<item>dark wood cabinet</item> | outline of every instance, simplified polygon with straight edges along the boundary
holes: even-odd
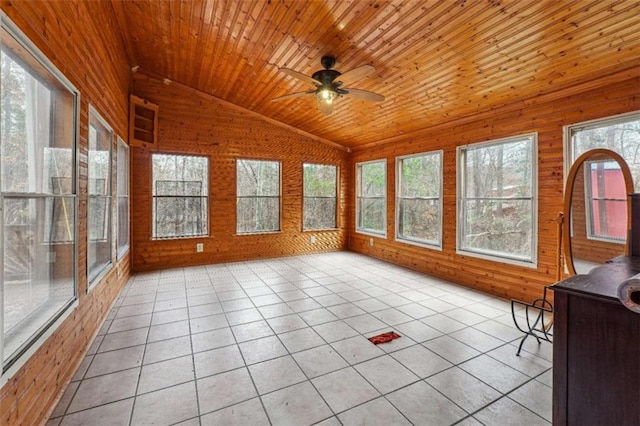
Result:
[[[553,402],[553,425],[640,425],[640,315],[624,307],[617,297],[617,289],[620,284],[640,272],[640,258],[621,256],[593,270],[590,274],[571,277],[554,285]]]

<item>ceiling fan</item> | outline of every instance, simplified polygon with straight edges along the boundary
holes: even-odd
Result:
[[[336,59],[331,56],[322,56],[321,63],[324,69],[315,72],[309,76],[288,68],[280,68],[280,71],[314,86],[316,88],[305,91],[294,93],[272,99],[272,101],[278,101],[310,95],[314,95],[318,102],[318,109],[326,116],[330,115],[333,110],[333,103],[339,97],[348,95],[360,99],[370,101],[379,102],[385,99],[382,95],[364,90],[342,87],[353,83],[371,74],[375,71],[375,67],[368,65],[362,66],[343,73],[333,69]]]

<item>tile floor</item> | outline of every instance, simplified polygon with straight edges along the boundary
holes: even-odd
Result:
[[[551,344],[528,341],[520,357],[514,356],[520,335],[513,326],[508,301],[354,253],[345,252],[184,268],[135,275],[125,287],[47,425],[140,425],[144,424],[217,425],[406,425],[410,424],[523,425],[549,424],[551,420]],[[392,329],[403,337],[377,347],[366,338]]]

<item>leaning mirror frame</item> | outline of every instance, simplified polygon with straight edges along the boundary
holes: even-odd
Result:
[[[627,197],[627,237],[624,250],[624,255],[628,254],[629,240],[628,236],[631,225],[631,204],[629,200],[629,195],[634,191],[632,175],[628,165],[622,156],[612,150],[599,148],[590,150],[580,155],[572,165],[569,171],[566,182],[564,194],[564,205],[563,210],[564,220],[564,224],[562,232],[563,238],[564,255],[569,275],[575,275],[577,274],[573,260],[572,252],[571,229],[571,211],[574,187],[577,175],[585,163],[592,159],[600,159],[607,156],[618,163],[622,172],[624,180]]]

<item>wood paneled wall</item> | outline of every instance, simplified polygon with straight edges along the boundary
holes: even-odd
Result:
[[[130,71],[119,29],[114,27],[115,17],[110,3],[77,1],[51,2],[24,1],[16,2],[1,0],[0,7],[6,14],[76,87],[81,94],[79,136],[78,239],[78,305],[64,321],[0,390],[0,425],[36,425],[45,420],[73,375],[118,294],[130,276],[130,263],[128,254],[117,264],[87,293],[86,243],[87,239],[87,166],[88,104],[92,105],[126,142],[128,131],[128,95],[131,84]],[[115,246],[111,256],[115,262]],[[114,140],[114,162],[116,144]]]
[[[426,129],[409,137],[355,151],[351,158],[352,176],[357,162],[379,159],[387,159],[387,238],[374,238],[374,246],[369,245],[370,236],[356,233],[353,221],[349,229],[351,250],[385,260],[504,297],[531,300],[542,295],[542,286],[555,282],[557,263],[557,225],[554,220],[563,207],[563,125],[610,116],[640,109],[640,78],[633,78],[578,92],[574,89],[569,93],[557,93],[547,98],[523,102],[519,106],[507,105],[475,119],[466,117],[432,129]],[[518,267],[505,263],[484,260],[456,253],[456,147],[531,132],[538,132],[538,259],[537,268]],[[443,250],[439,251],[409,245],[395,241],[395,156],[444,149],[443,224]],[[355,214],[355,205],[351,202],[348,215],[353,218]],[[349,186],[354,187],[353,176]]]
[[[231,106],[213,97],[175,83],[165,84],[160,80],[137,74],[134,80],[134,94],[159,105],[159,123],[158,146],[153,152],[206,155],[209,159],[209,237],[199,238],[152,240],[151,150],[132,148],[133,167],[132,176],[132,267],[137,271],[203,264],[338,250],[346,248],[347,214],[349,173],[347,152],[338,148],[261,119],[254,114]],[[281,232],[266,234],[236,235],[236,159],[253,159],[276,160],[281,162]],[[304,162],[338,165],[339,169],[339,193],[338,230],[302,232],[302,166]],[[196,243],[204,243],[204,252],[196,253]],[[312,235],[316,237],[315,243],[309,242]]]

